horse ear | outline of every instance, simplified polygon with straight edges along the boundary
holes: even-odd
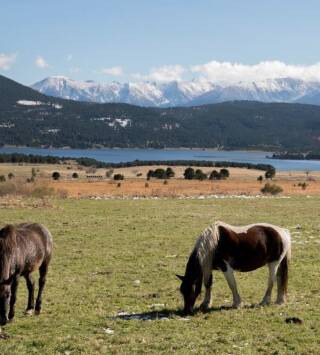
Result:
[[[182,281],[184,281],[184,276],[183,276],[176,274],[176,277]]]

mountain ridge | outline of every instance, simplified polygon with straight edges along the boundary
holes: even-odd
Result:
[[[121,83],[116,81],[102,84],[91,80],[83,81],[78,81],[62,76],[53,76],[44,79],[32,85],[32,88],[46,95],[79,101],[86,101],[100,103],[109,103],[113,102],[124,103],[147,107],[196,106],[238,100],[269,102],[306,103],[320,105],[320,82],[288,78],[270,79],[254,82],[241,82],[233,84],[222,84],[202,80],[180,81],[174,81],[163,83],[146,81]]]

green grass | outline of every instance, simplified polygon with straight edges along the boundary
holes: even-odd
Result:
[[[43,313],[38,317],[27,317],[23,314],[26,303],[26,288],[23,278],[19,286],[15,322],[5,327],[4,332],[9,335],[9,339],[0,339],[0,354],[43,354],[60,353],[64,354],[95,353],[168,353],[265,354],[318,354],[320,336],[319,291],[320,269],[319,253],[320,243],[320,197],[298,198],[183,200],[172,199],[152,200],[111,200],[105,201],[79,200],[57,200],[53,208],[34,209],[28,208],[1,209],[2,224],[26,221],[37,221],[48,226],[54,237],[55,245],[54,254],[43,298]],[[291,230],[293,239],[293,257],[290,270],[289,299],[287,305],[249,308],[245,307],[238,310],[219,310],[219,306],[231,305],[231,294],[221,273],[214,272],[213,301],[213,310],[205,314],[197,313],[186,321],[182,319],[176,311],[182,308],[182,300],[178,292],[179,283],[174,273],[183,273],[188,255],[198,234],[209,224],[216,220],[222,220],[235,225],[263,221],[287,227]],[[250,305],[260,302],[266,287],[267,269],[263,268],[251,273],[236,274],[243,301]],[[153,312],[153,304],[165,304],[158,309],[167,311],[169,320],[125,320],[115,317],[118,312],[143,313]],[[298,317],[304,321],[302,325],[285,323],[286,317]],[[103,328],[111,328],[115,333],[107,335]]]

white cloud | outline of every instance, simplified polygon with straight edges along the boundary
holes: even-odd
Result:
[[[16,55],[14,54],[6,54],[0,53],[0,70],[9,70],[12,65],[15,61],[16,59]]]
[[[42,56],[38,56],[35,61],[36,66],[38,66],[40,68],[45,69],[43,68],[48,68],[49,66],[48,64]]]
[[[257,81],[268,79],[285,78],[287,77],[295,79],[299,79],[309,81],[320,81],[320,62],[310,65],[292,65],[277,61],[264,61],[253,65],[249,65],[237,63],[212,61],[205,64],[192,66],[190,69],[192,73],[196,73],[201,78],[205,78],[212,81],[220,82],[224,82],[228,84],[242,81],[246,82]]]
[[[108,68],[103,68],[101,71],[102,74],[114,76],[119,76],[123,75],[123,68],[120,66],[116,66]]]
[[[155,68],[152,68],[148,75],[143,75],[138,73],[136,74],[132,74],[132,77],[138,80],[146,80],[163,82],[178,81],[182,80],[182,75],[185,71],[185,67],[184,69],[181,65],[167,65],[159,67]]]

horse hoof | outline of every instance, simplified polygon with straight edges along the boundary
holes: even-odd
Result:
[[[39,314],[40,316],[41,311],[42,310],[35,310],[34,314],[38,316]]]
[[[25,315],[30,316],[34,315],[33,314],[33,309],[30,309],[25,311]]]
[[[270,305],[270,301],[262,301],[262,303],[261,301],[259,305],[262,306],[269,306]]]
[[[200,311],[206,313],[204,312],[208,312],[209,308],[209,306],[207,305],[202,305],[201,303],[200,307]]]
[[[232,307],[233,309],[237,309],[241,308],[241,303],[235,303],[237,304],[233,304]]]
[[[277,300],[276,303],[277,305],[281,305],[285,303],[285,300],[281,299],[282,300]]]

